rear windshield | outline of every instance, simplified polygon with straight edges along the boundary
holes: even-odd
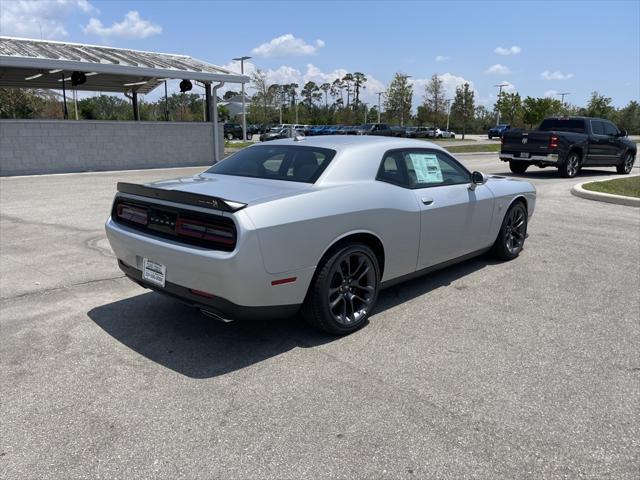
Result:
[[[578,133],[585,133],[585,124],[584,120],[580,119],[545,119],[541,124],[538,130],[543,131],[562,131]]]
[[[333,158],[336,152],[330,149],[302,146],[280,145],[269,146],[265,145],[246,148],[232,155],[209,169],[207,173],[299,182],[314,183],[319,177]]]

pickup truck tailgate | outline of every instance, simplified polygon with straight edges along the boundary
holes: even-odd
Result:
[[[508,132],[503,135],[503,142],[501,150],[504,153],[528,152],[532,154],[547,153],[549,149],[550,138],[552,134],[551,132]]]

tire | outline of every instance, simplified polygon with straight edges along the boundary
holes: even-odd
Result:
[[[335,249],[319,267],[312,282],[302,311],[305,319],[314,327],[334,335],[344,335],[349,334],[361,328],[368,322],[368,318],[376,303],[379,291],[380,279],[380,270],[377,258],[372,250],[364,244],[354,242]]]
[[[492,135],[488,135],[488,139],[490,140],[494,138],[493,137]]]
[[[619,164],[615,166],[618,174],[623,174],[625,175],[631,173],[634,163],[635,159],[632,152],[627,152],[623,157]]]
[[[511,260],[517,257],[523,249],[526,238],[527,226],[528,219],[526,205],[521,201],[515,201],[507,211],[504,218],[496,240],[490,252],[495,258],[506,261]]]
[[[558,167],[559,173],[562,178],[571,178],[575,177],[580,170],[581,166],[581,157],[579,153],[575,151],[571,151],[561,162]]]
[[[226,136],[227,139],[229,140],[233,140],[233,138],[234,138],[232,133],[228,133]]]
[[[510,169],[513,173],[520,174],[524,174],[530,165],[527,162],[510,161],[509,164]]]

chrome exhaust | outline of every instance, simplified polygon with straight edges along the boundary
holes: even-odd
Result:
[[[208,310],[202,309],[200,309],[200,312],[206,316],[214,319],[224,323],[230,323],[234,321],[231,319],[225,318],[214,312]]]

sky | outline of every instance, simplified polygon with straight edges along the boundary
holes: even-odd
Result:
[[[565,99],[570,103],[583,106],[594,89],[611,98],[618,107],[640,98],[640,1],[497,1],[326,1],[321,2],[289,1],[206,1],[0,0],[0,35],[49,39],[184,54],[239,72],[239,66],[232,58],[245,55],[254,57],[244,67],[249,74],[257,68],[266,72],[271,82],[282,83],[329,82],[347,72],[361,71],[369,77],[362,99],[371,104],[378,102],[376,92],[383,91],[396,72],[407,74],[414,86],[413,107],[423,102],[425,84],[434,73],[443,80],[448,98],[454,95],[456,86],[468,81],[476,93],[477,103],[491,107],[499,90],[493,85],[507,83],[506,89],[519,92],[521,96],[554,96],[559,92],[571,92]],[[162,94],[158,88],[151,96]]]

